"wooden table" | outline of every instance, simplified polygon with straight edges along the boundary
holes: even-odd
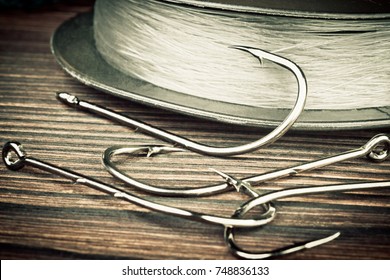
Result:
[[[49,42],[52,32],[64,21],[79,12],[88,11],[91,6],[87,4],[60,4],[32,11],[2,11],[0,15],[0,144],[10,140],[21,141],[30,155],[117,186],[122,189],[160,203],[210,213],[229,216],[247,197],[233,192],[202,198],[180,198],[158,197],[138,191],[115,180],[102,168],[101,153],[111,145],[133,145],[149,143],[163,144],[163,142],[103,118],[73,109],[58,102],[55,97],[56,91],[67,91],[85,99],[189,138],[213,145],[235,145],[244,143],[265,135],[267,131],[210,122],[140,105],[105,94],[84,85],[69,76],[59,67],[50,51]],[[198,223],[149,211],[39,170],[27,168],[15,173],[2,166],[0,170],[0,257],[4,259],[234,259],[224,244],[222,227]],[[390,189],[331,193],[288,198],[276,202],[278,217],[262,229],[239,231],[239,241],[242,246],[267,250],[305,240],[318,238],[340,231],[342,235],[334,241],[322,246],[284,257],[290,259],[390,259]],[[212,167],[240,178],[284,168],[357,148],[377,133],[390,133],[389,129],[328,132],[290,132],[271,146],[249,154],[228,158],[207,157],[189,152],[166,155],[153,158],[128,159],[122,166],[131,175],[152,184],[170,187],[200,186],[222,181],[210,168]],[[341,163],[297,176],[263,184],[257,188],[267,191],[303,186],[390,180],[390,162],[373,163],[362,158]]]

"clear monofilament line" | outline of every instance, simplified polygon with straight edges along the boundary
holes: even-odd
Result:
[[[237,155],[256,150],[274,142],[287,132],[299,117],[304,108],[307,96],[307,84],[306,79],[301,69],[296,64],[289,60],[280,56],[258,49],[241,46],[232,46],[232,48],[249,53],[262,61],[266,59],[275,63],[291,72],[294,76],[298,85],[298,91],[294,106],[282,122],[273,130],[266,135],[257,140],[246,144],[230,147],[218,147],[202,144],[185,138],[147,124],[132,118],[127,117],[105,108],[86,101],[80,100],[77,97],[65,92],[61,92],[57,93],[57,98],[62,102],[68,105],[98,114],[119,122],[136,128],[146,132],[156,137],[181,146],[196,152],[216,156],[230,156]]]
[[[293,103],[296,87],[294,81],[287,72],[267,62],[261,68],[257,62],[228,47],[234,45],[244,45],[263,49],[291,59],[303,68],[309,83],[309,94],[306,109],[350,109],[390,106],[389,86],[390,72],[387,67],[390,63],[389,49],[390,19],[361,19],[335,20],[263,15],[203,9],[165,3],[161,1],[121,0],[115,1],[97,0],[94,17],[94,32],[97,49],[108,63],[123,72],[164,88],[195,96],[238,104],[262,107],[290,108]]]

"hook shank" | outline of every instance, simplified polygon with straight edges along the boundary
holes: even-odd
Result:
[[[344,161],[358,158],[366,156],[371,160],[377,162],[386,160],[390,155],[390,139],[388,135],[382,134],[378,134],[372,138],[364,145],[359,148],[355,149],[333,156],[318,160],[288,168],[243,179],[243,181],[253,184],[258,184],[267,181],[290,176],[294,176],[305,171],[308,171],[326,166]],[[384,150],[377,152],[376,148],[381,145],[384,145]]]
[[[138,129],[165,141],[179,145],[193,151],[203,154],[215,156],[230,156],[242,154],[256,150],[275,141],[285,134],[298,118],[304,108],[307,95],[307,83],[303,72],[298,65],[287,59],[267,52],[259,49],[241,46],[232,46],[234,48],[251,53],[254,57],[265,58],[278,64],[292,72],[296,78],[298,85],[298,94],[293,108],[286,118],[275,129],[265,136],[253,142],[239,146],[222,148],[210,146],[198,143],[177,135],[155,127],[138,120],[127,117],[123,115],[97,105],[81,100],[76,97],[65,92],[57,93],[57,98],[62,102],[73,107],[79,108],[108,118],[121,123]]]
[[[2,154],[4,162],[9,169],[14,170],[22,168],[27,165],[55,174],[68,179],[78,184],[81,184],[95,189],[108,194],[114,197],[119,198],[143,207],[163,213],[169,214],[188,219],[203,222],[214,224],[218,224],[226,226],[247,227],[255,227],[263,225],[269,222],[274,218],[275,210],[272,206],[269,207],[267,212],[263,214],[257,219],[226,218],[214,215],[208,215],[196,212],[159,204],[123,191],[115,187],[86,176],[80,174],[76,172],[50,164],[32,157],[28,157],[22,148],[21,144],[17,142],[7,142],[4,146]],[[10,154],[12,151],[16,153],[17,159],[13,160],[10,160]]]
[[[165,196],[175,196],[190,197],[211,195],[228,191],[233,190],[232,185],[227,183],[211,185],[194,188],[179,189],[175,188],[165,188],[146,184],[137,180],[122,172],[112,161],[112,156],[124,154],[131,155],[135,154],[140,155],[144,154],[148,156],[165,153],[185,151],[177,147],[157,146],[114,146],[105,150],[102,157],[102,163],[106,170],[115,177],[128,184],[144,191]],[[390,153],[390,138],[386,135],[380,134],[375,136],[364,145],[359,148],[355,149],[333,156],[327,158],[280,170],[241,179],[242,183],[248,183],[255,185],[268,181],[289,176],[294,176],[300,173],[344,161],[366,156],[375,161],[382,161],[389,157]],[[376,151],[376,148],[381,145],[385,146],[383,151]],[[216,172],[221,175],[221,171]],[[251,190],[256,191],[253,187]]]

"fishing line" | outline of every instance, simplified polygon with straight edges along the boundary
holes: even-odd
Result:
[[[133,0],[98,0],[95,5],[94,14],[94,36],[97,49],[101,55],[111,66],[129,75],[161,87],[189,95],[236,104],[272,108],[291,108],[295,98],[296,82],[289,72],[268,61],[260,65],[255,59],[229,46],[240,45],[260,48],[290,59],[299,65],[305,73],[309,86],[309,93],[306,105],[306,109],[332,109],[351,110],[363,108],[390,106],[390,96],[388,92],[390,73],[389,67],[390,61],[390,22],[390,18],[352,19],[332,19],[282,16],[240,12],[194,7],[151,0],[147,1]]]

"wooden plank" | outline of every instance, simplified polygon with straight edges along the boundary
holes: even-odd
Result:
[[[158,197],[140,192],[113,179],[101,166],[101,153],[111,145],[156,143],[163,145],[161,141],[110,121],[60,104],[55,98],[55,91],[68,91],[82,98],[102,105],[189,138],[212,145],[235,145],[244,143],[265,135],[266,131],[210,122],[144,106],[104,94],[81,84],[64,73],[50,53],[49,42],[51,34],[57,26],[77,13],[90,9],[89,5],[68,5],[64,4],[31,12],[19,11],[0,12],[0,144],[12,139],[22,142],[30,155],[85,174],[161,203],[207,213],[229,215],[247,198],[233,192],[205,198],[176,198]],[[52,175],[29,167],[18,173],[0,167],[0,255],[2,259],[110,259],[114,258],[137,259],[234,259],[223,243],[222,228],[179,219],[150,211],[107,196],[94,190],[71,183]],[[340,231],[342,236],[331,243],[283,258],[290,259],[390,259],[390,190],[383,189],[288,198],[277,202],[278,216],[274,222],[261,229],[251,230],[240,230],[238,240],[244,246],[266,250],[308,239],[314,239]],[[210,166],[240,178],[288,167],[335,154],[361,146],[376,133],[390,132],[385,130],[358,131],[289,133],[273,145],[252,153],[227,159],[201,156],[190,152],[180,153],[151,158],[129,159],[120,167],[133,176],[152,184],[170,187],[191,187],[220,182],[220,178],[210,171]],[[294,178],[288,178],[262,184],[259,188],[268,191],[299,186],[389,180],[390,162],[373,163],[363,159],[357,159],[305,173]]]

